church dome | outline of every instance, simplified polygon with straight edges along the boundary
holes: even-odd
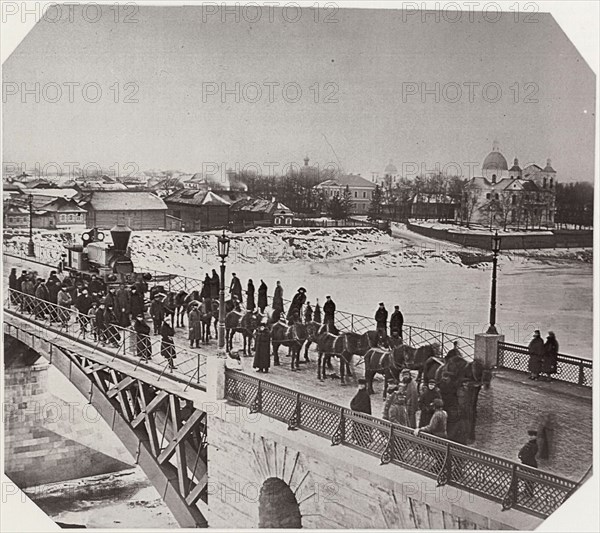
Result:
[[[391,160],[390,160],[388,164],[386,166],[384,170],[384,173],[387,174],[397,174],[398,171],[396,166],[393,164]]]
[[[483,163],[482,170],[508,170],[508,166],[506,158],[501,154],[499,150],[497,141],[494,141],[493,146],[492,152],[488,154]]]

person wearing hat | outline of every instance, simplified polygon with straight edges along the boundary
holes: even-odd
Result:
[[[306,324],[310,323],[313,319],[313,310],[311,305],[309,301],[307,301],[306,304],[304,312],[304,323]]]
[[[150,305],[150,316],[152,317],[154,329],[154,335],[160,335],[160,328],[164,320],[165,314],[165,306],[164,302],[165,296],[163,293],[156,293],[154,296]]]
[[[400,379],[400,383],[398,387],[399,392],[405,397],[407,413],[408,415],[408,425],[412,428],[416,428],[416,414],[418,407],[418,398],[419,398],[417,386],[411,375],[410,369],[404,368],[401,372]]]
[[[327,295],[325,304],[323,306],[323,311],[324,315],[323,320],[323,324],[327,326],[330,333],[336,334],[339,332],[335,326],[335,317],[336,305],[332,299],[331,296]]]
[[[140,313],[143,317],[145,308],[143,291],[142,293],[138,288],[138,283],[131,288],[130,301],[130,306],[131,316],[135,319]]]
[[[78,321],[82,338],[86,338],[88,328],[89,320],[88,316],[90,309],[92,305],[92,299],[89,295],[88,290],[84,288],[76,298],[74,305],[77,310],[78,314]]]
[[[136,334],[136,352],[138,357],[143,361],[149,361],[152,357],[152,352],[150,336],[150,326],[145,322],[143,314],[139,314],[135,317],[134,324],[134,330]]]
[[[263,318],[256,334],[254,347],[255,353],[253,364],[253,368],[255,368],[257,372],[268,373],[270,366],[270,356],[271,352],[270,347],[270,333],[267,327],[267,319]]]
[[[267,296],[268,288],[264,281],[262,278],[257,292],[258,296],[257,299],[257,304],[261,314],[264,313],[264,309],[268,306],[268,298]]]
[[[189,336],[190,346],[192,349],[194,346],[194,342],[196,348],[200,348],[200,342],[202,338],[202,314],[199,307],[198,303],[196,301],[196,305],[192,306],[189,312],[188,317]]]
[[[418,402],[418,406],[420,410],[419,427],[423,427],[428,425],[434,412],[433,402],[436,398],[441,399],[441,395],[436,386],[435,380],[431,379],[429,380],[425,379],[425,387],[422,391]]]
[[[395,424],[405,426],[409,426],[409,418],[406,406],[406,398],[397,385],[387,390],[390,394],[389,399],[386,403],[384,410],[383,418]]]
[[[376,327],[379,337],[381,341],[387,341],[387,325],[388,313],[383,302],[380,302],[377,310],[374,317],[376,322]]]
[[[246,303],[246,310],[253,312],[256,307],[255,300],[255,288],[252,279],[249,279],[246,294],[247,298]]]
[[[361,378],[358,381],[358,391],[352,399],[350,405],[351,410],[357,412],[371,415],[371,401],[366,387],[367,383],[365,379]],[[368,446],[372,439],[370,429],[363,425],[359,425],[353,421],[352,426],[352,438],[358,445],[364,447]]]
[[[390,335],[393,337],[398,337],[402,340],[402,332],[404,319],[398,305],[394,305],[394,311],[390,318]]]
[[[160,330],[161,340],[160,348],[161,354],[167,360],[169,368],[171,372],[175,369],[174,360],[176,357],[175,347],[173,339],[175,332],[172,325],[169,320],[170,314],[164,317]]]
[[[272,305],[273,309],[282,313],[284,312],[283,295],[283,288],[280,281],[276,281],[276,286],[273,297],[273,303]]]
[[[449,350],[444,359],[447,363],[454,357],[460,357],[460,351],[458,343],[458,339],[453,342],[453,348]]]
[[[302,307],[306,301],[306,289],[300,287],[297,292],[294,296],[290,305],[287,315],[287,319],[290,324],[294,322],[299,321],[300,316]]]
[[[421,432],[426,433],[447,439],[447,425],[448,415],[444,408],[444,401],[436,397],[433,402],[434,412],[428,425],[414,429],[414,435],[416,436]]]
[[[318,298],[317,297],[315,306],[312,320],[317,323],[320,324],[322,319],[321,316],[321,309]]]
[[[542,361],[544,356],[544,342],[541,337],[539,330],[535,330],[533,336],[533,337],[528,346],[529,357],[528,366],[528,370],[530,373],[529,379],[534,380],[538,380],[542,365]]]
[[[557,373],[557,366],[559,349],[559,345],[553,331],[549,331],[548,334],[547,339],[544,345],[544,356],[543,356],[541,372],[546,374],[546,381],[552,381],[552,374]]]
[[[529,439],[527,443],[522,447],[518,454],[518,458],[519,458],[522,464],[536,468],[538,467],[536,457],[538,453],[537,436],[538,435],[537,431],[533,429],[529,429],[527,432]]]
[[[236,273],[232,273],[232,279],[230,285],[229,291],[232,298],[236,296],[241,303],[242,300],[242,288],[240,280],[237,276]]]

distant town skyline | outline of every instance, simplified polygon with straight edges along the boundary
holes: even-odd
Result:
[[[319,169],[331,164],[369,179],[372,172],[381,172],[391,159],[402,176],[442,170],[468,178],[477,174],[495,139],[510,164],[516,156],[521,166],[533,163],[544,166],[549,157],[560,181],[594,181],[595,106],[595,76],[550,15],[538,14],[538,24],[517,23],[509,16],[491,24],[477,13],[474,21],[425,23],[398,10],[338,9],[334,24],[317,23],[304,12],[300,21],[291,24],[275,9],[272,23],[264,18],[256,23],[221,21],[220,17],[207,17],[200,7],[139,7],[136,24],[117,24],[109,12],[93,25],[76,16],[60,25],[41,20],[4,64],[4,161],[33,168],[55,162],[67,173],[69,163],[96,164],[104,168],[170,169],[194,173],[215,165],[283,174],[290,163],[301,165],[306,154]]]

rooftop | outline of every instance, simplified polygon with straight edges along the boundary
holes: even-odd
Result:
[[[114,211],[153,210],[166,210],[167,207],[164,201],[158,197],[148,192],[136,191],[95,191],[90,196],[89,203],[94,210]]]

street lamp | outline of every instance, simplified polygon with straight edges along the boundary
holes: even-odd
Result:
[[[225,235],[225,229],[223,229],[223,235],[218,237],[218,254],[221,259],[220,272],[221,272],[220,281],[219,317],[218,344],[219,350],[222,350],[225,346],[225,261],[229,254],[230,239]]]
[[[29,193],[28,197],[29,215],[29,235],[28,250],[27,255],[30,257],[35,257],[34,245],[32,235],[33,237],[33,230],[32,232],[33,224],[32,226],[33,220],[33,195]]]
[[[496,320],[496,295],[497,273],[497,260],[500,249],[501,239],[498,235],[497,229],[492,239],[493,262],[492,281],[491,300],[490,307],[490,325],[487,331],[487,334],[498,334],[495,324]]]

